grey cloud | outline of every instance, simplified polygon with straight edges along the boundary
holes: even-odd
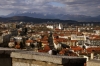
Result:
[[[20,11],[24,12],[22,11],[33,12],[48,13],[52,13],[67,14],[73,14],[88,15],[95,16],[100,14],[99,10],[100,12],[100,4],[99,6],[100,0],[0,0],[0,8],[3,12],[3,10],[7,11],[8,10],[12,12]],[[56,2],[64,4],[66,6],[60,7],[55,6],[55,8],[53,5],[47,4],[51,2]]]

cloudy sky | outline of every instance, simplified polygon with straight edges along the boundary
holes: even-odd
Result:
[[[52,14],[50,13],[55,14],[53,13],[58,14],[68,14],[83,15],[92,16],[96,16],[100,15],[100,0],[0,0],[0,15],[5,15],[9,14],[13,12],[33,12],[40,13],[49,14],[47,13]]]

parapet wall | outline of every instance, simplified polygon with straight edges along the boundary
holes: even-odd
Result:
[[[100,66],[100,58],[99,60],[89,61],[87,62],[87,66]]]
[[[86,63],[86,59],[84,58],[76,57],[72,56],[74,57],[70,56],[62,56],[54,55],[50,55],[46,53],[42,53],[30,51],[23,51],[19,52],[13,52],[11,53],[12,61],[12,66],[84,66],[84,63]]]

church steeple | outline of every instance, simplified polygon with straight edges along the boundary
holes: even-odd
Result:
[[[59,22],[59,29],[61,29],[61,26]]]

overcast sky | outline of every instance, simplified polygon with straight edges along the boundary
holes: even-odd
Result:
[[[95,16],[100,15],[100,0],[0,0],[0,15],[5,15],[9,14],[13,12],[31,12],[42,13],[47,14],[47,13],[51,14],[49,13],[62,14],[71,14],[80,15]]]

